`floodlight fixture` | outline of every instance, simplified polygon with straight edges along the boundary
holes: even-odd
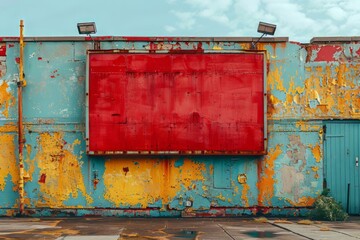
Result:
[[[262,33],[261,37],[259,38],[258,39],[255,43],[253,41],[251,48],[254,49],[255,49],[257,43],[266,35],[274,35],[274,34],[276,30],[276,25],[268,23],[263,22],[259,22],[259,23],[258,27],[257,32]]]
[[[265,35],[274,35],[274,34],[276,30],[276,25],[268,23],[263,22],[259,22],[258,29],[257,31],[260,33],[263,33]]]
[[[95,34],[96,32],[96,27],[95,22],[87,22],[83,23],[78,23],[77,26],[79,34],[87,34],[85,35]]]

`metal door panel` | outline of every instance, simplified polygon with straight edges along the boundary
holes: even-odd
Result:
[[[356,166],[356,158],[359,158],[360,139],[360,123],[357,121],[337,121],[335,122],[327,122],[326,125],[325,150],[325,176],[327,181],[327,185],[330,190],[331,195],[337,200],[341,202],[345,210],[347,208],[348,192],[348,184],[350,184],[349,199],[349,214],[360,214],[359,171],[359,166]]]

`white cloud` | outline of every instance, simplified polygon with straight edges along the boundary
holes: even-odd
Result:
[[[342,8],[338,7],[332,7],[328,9],[327,10],[327,14],[336,21],[340,21],[345,19],[347,15],[347,14]]]
[[[229,19],[227,15],[227,13],[230,9],[233,4],[233,0],[223,0],[219,1],[207,0],[185,0],[185,3],[192,7],[197,14],[197,15],[216,22],[224,24],[229,24]]]
[[[192,28],[196,22],[195,15],[195,13],[191,12],[185,12],[173,11],[174,15],[181,21],[178,24],[181,29],[185,29],[187,30],[192,29]]]
[[[211,28],[211,22],[215,22],[219,24],[222,32],[226,31],[228,36],[259,36],[256,31],[258,22],[263,21],[273,23],[277,25],[277,30],[275,36],[289,36],[291,40],[295,41],[308,42],[312,37],[319,36],[339,36],[360,35],[358,28],[358,24],[360,21],[360,4],[358,0],[262,0],[224,0],[220,1],[206,0],[184,0],[181,5],[189,11],[185,12],[174,11],[175,16],[180,20],[177,26],[183,29],[191,29],[196,34],[199,23],[208,28],[209,36],[219,30]]]
[[[168,25],[167,25],[164,27],[167,32],[171,33],[175,31],[177,29],[175,27]]]

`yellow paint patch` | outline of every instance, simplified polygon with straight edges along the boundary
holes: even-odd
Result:
[[[240,49],[245,50],[251,49],[251,43],[239,43]]]
[[[317,172],[319,169],[320,168],[316,166],[312,166],[314,167],[311,167],[312,171]]]
[[[104,198],[115,204],[116,206],[125,205],[146,207],[150,204],[155,202],[161,200],[163,205],[167,204],[183,190],[196,188],[195,181],[205,181],[203,174],[206,169],[204,163],[196,163],[189,159],[185,159],[183,165],[179,168],[174,166],[176,159],[165,160],[145,159],[136,160],[137,164],[132,159],[108,159],[105,163],[105,171],[103,176],[105,188]]]
[[[248,192],[250,188],[248,184],[243,184],[243,186],[241,198],[243,202],[245,205],[245,207],[248,207],[249,206],[248,193]]]
[[[282,75],[282,68],[276,68],[269,72],[268,77],[268,94],[271,95],[273,90],[281,91],[286,94],[274,105],[272,101],[268,101],[268,107],[270,111],[269,119],[281,119],[285,116],[291,118],[300,118],[304,119],[325,118],[360,119],[360,99],[359,101],[360,90],[357,78],[358,74],[359,64],[340,63],[338,67],[327,66],[323,67],[321,66],[305,67],[307,77],[300,86],[295,86],[294,80],[297,76],[298,72],[291,76],[286,76],[290,78],[288,90],[284,87],[283,82],[286,81]]]
[[[215,50],[222,50],[223,48],[219,45],[214,45],[212,49]]]
[[[269,206],[271,203],[271,198],[273,197],[274,191],[274,186],[275,182],[274,177],[275,172],[274,167],[275,160],[279,157],[282,152],[280,145],[277,145],[274,149],[270,149],[268,155],[266,155],[265,159],[260,164],[259,170],[262,174],[257,184],[259,192],[258,199],[258,204],[261,206],[268,204]]]
[[[268,77],[268,86],[270,89],[268,90],[272,90],[277,89],[277,90],[285,92],[286,90],[284,86],[283,87],[282,71],[281,67],[276,67],[273,71],[269,72]]]
[[[268,107],[267,105],[268,112],[268,116],[270,117],[278,111],[278,106],[276,105],[281,104],[281,101],[273,95],[271,94],[269,94],[268,97]]]
[[[2,126],[0,126],[0,133],[12,133],[10,132],[16,133],[18,130],[18,128],[16,124],[14,123],[8,123],[10,124],[6,124]]]
[[[299,207],[308,207],[313,206],[314,202],[315,202],[315,198],[304,196],[300,198],[295,202],[288,199],[287,200],[292,206]]]
[[[16,150],[15,145],[15,136],[10,134],[5,134],[1,133],[0,136],[0,191],[4,190],[7,183],[6,178],[10,176],[12,182],[15,186],[14,192],[17,188],[17,184],[19,180],[19,171],[17,166],[15,154]]]
[[[236,183],[235,185],[235,181],[232,180],[231,182],[231,186],[233,190],[233,196],[236,196],[239,192],[239,188]]]
[[[63,202],[70,198],[77,198],[79,194],[79,190],[85,197],[88,204],[92,202],[91,197],[87,194],[81,170],[81,166],[77,156],[70,151],[71,147],[67,148],[65,141],[63,139],[63,134],[59,132],[53,133],[55,134],[45,133],[40,134],[38,142],[40,148],[35,157],[35,162],[37,162],[40,170],[39,174],[41,175],[39,182],[41,195],[38,202],[36,204],[37,207],[50,207],[54,208],[59,207],[65,207]]]
[[[311,150],[314,157],[317,163],[319,163],[321,161],[322,157],[321,149],[320,145],[317,145],[313,147],[312,146]]]
[[[25,170],[24,178],[29,181],[32,181],[32,177],[35,169],[35,166],[31,161],[30,157],[32,149],[31,145],[27,144],[25,145],[26,153],[26,158],[24,160],[25,163],[27,164],[28,168],[29,169]]]
[[[9,86],[7,82],[6,81],[2,81],[2,82],[0,85],[0,108],[2,109],[2,113],[5,118],[8,118],[9,116],[9,108],[15,104],[15,99],[13,95],[9,92]]]
[[[312,131],[318,131],[322,129],[320,127],[316,125],[312,125],[310,124],[306,121],[297,121],[295,125],[298,128],[303,132]]]
[[[15,215],[17,212],[17,210],[9,209],[11,210],[6,210],[5,216],[10,217],[15,216]]]
[[[319,178],[319,176],[317,172],[318,172],[319,168],[318,166],[314,166],[310,168],[313,170],[311,171],[315,172],[315,174],[314,178],[317,179]]]
[[[221,192],[218,196],[215,197],[223,201],[226,201],[226,199],[222,194]]]

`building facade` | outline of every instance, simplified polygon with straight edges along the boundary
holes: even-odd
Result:
[[[163,217],[178,216],[235,216],[261,213],[277,215],[298,215],[305,214],[325,187],[330,188],[331,194],[345,206],[349,201],[349,213],[360,214],[359,170],[358,163],[360,144],[360,38],[313,38],[309,44],[289,42],[287,38],[265,38],[252,50],[252,38],[181,38],[97,37],[93,39],[78,37],[59,38],[26,38],[24,52],[24,76],[27,84],[23,89],[23,113],[25,140],[24,149],[24,192],[25,214],[32,216],[93,215],[134,217],[139,216]],[[266,59],[266,91],[267,151],[265,155],[136,155],[88,155],[86,149],[86,73],[87,51],[95,46],[103,50],[109,49],[150,51],[193,50],[263,52]],[[0,216],[13,216],[19,213],[19,190],[17,84],[19,77],[19,38],[0,38]]]

